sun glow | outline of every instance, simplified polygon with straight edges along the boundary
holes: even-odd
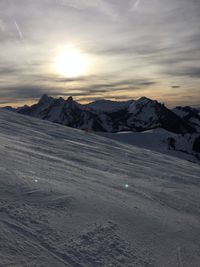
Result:
[[[62,76],[71,78],[85,75],[88,70],[89,65],[89,61],[88,56],[75,49],[69,48],[65,47],[67,48],[64,48],[59,51],[54,63],[54,69],[56,72],[58,74]]]

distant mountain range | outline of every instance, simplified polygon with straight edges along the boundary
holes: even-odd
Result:
[[[62,98],[55,98],[45,95],[43,95],[37,104],[30,106],[26,106],[15,109],[10,107],[4,107],[7,109],[23,114],[57,123],[71,127],[81,129],[88,131],[109,132],[131,131],[138,132],[152,129],[161,128],[174,133],[180,134],[200,132],[200,114],[198,109],[187,107],[177,107],[172,110],[168,109],[165,105],[153,100],[143,97],[137,100],[131,100],[124,102],[119,102],[107,100],[100,100],[84,105],[74,101],[72,97],[70,97],[66,100]]]

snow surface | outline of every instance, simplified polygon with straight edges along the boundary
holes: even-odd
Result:
[[[172,111],[177,115],[182,118],[188,115],[188,114],[189,113],[184,110],[176,108],[175,107]]]
[[[176,157],[187,160],[197,163],[200,163],[200,153],[195,153],[192,149],[194,141],[199,135],[198,133],[194,134],[188,134],[182,135],[173,133],[161,128],[156,129],[149,130],[142,132],[133,132],[127,131],[129,132],[107,133],[98,133],[98,135],[128,144],[154,151],[158,151],[158,152]],[[171,147],[169,150],[168,139],[172,137],[175,141],[175,151]],[[199,158],[198,160],[197,155]]]
[[[109,112],[113,112],[122,109],[128,108],[131,104],[135,102],[134,100],[122,101],[121,102],[108,100],[102,99],[103,100],[98,100],[94,102],[84,105],[85,108],[88,108],[96,111]]]
[[[200,265],[200,169],[199,165],[183,160],[115,141],[89,133],[55,124],[8,111],[0,110],[0,262],[0,266],[41,266],[45,267],[70,266],[78,267],[103,266],[144,266],[195,267]]]

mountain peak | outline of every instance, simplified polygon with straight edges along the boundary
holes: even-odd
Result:
[[[73,97],[71,96],[69,96],[67,100],[68,102],[72,102],[73,101]]]
[[[43,94],[40,99],[39,102],[39,104],[43,104],[48,103],[54,98],[48,96],[47,94]]]
[[[154,102],[154,100],[152,100],[146,97],[142,97],[137,100],[131,103],[131,105],[129,107],[129,112],[132,113],[138,112],[138,109],[145,107],[146,105],[150,103],[151,104],[155,103]]]
[[[142,97],[137,100],[138,101],[136,102],[142,104],[140,103],[144,104],[148,104],[146,103],[151,102],[155,101],[151,99],[143,96],[144,97]]]

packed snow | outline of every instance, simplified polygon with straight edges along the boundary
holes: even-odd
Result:
[[[196,267],[200,264],[200,166],[187,161],[106,138],[46,121],[41,120],[8,111],[0,110],[0,266],[30,267],[35,266],[44,267],[71,266],[76,267],[121,266]]]

